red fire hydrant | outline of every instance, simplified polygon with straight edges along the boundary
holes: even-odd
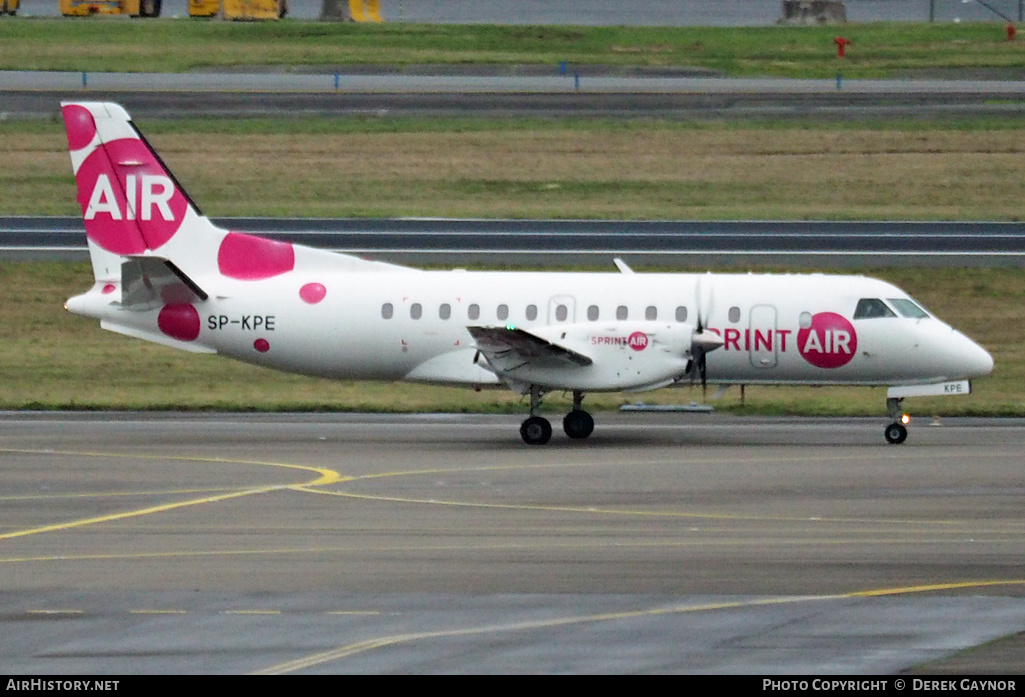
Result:
[[[1006,28],[1006,33],[1007,41],[1013,41],[1015,37],[1016,33],[1016,29],[1014,25],[1009,23]]]
[[[852,44],[851,41],[843,37],[835,37],[834,42],[837,46],[838,58],[845,58],[845,50],[846,46]]]

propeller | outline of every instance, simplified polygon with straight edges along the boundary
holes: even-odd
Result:
[[[724,344],[723,338],[717,334],[706,329],[708,320],[712,312],[714,300],[714,288],[709,290],[709,299],[707,308],[702,306],[701,297],[701,277],[698,277],[695,287],[695,291],[697,322],[691,340],[691,353],[693,357],[693,365],[691,371],[692,385],[696,377],[699,377],[702,386],[703,398],[707,396],[707,371],[706,356],[708,352],[720,347]]]

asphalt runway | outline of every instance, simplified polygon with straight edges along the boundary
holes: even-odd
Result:
[[[631,264],[678,267],[683,264],[745,265],[776,262],[790,267],[814,265],[824,269],[884,264],[889,265],[983,266],[1025,265],[1025,222],[807,221],[726,221],[504,220],[413,218],[386,219],[262,218],[225,218],[212,221],[221,227],[265,235],[278,240],[416,266],[426,264],[493,264],[497,261],[538,267],[559,267],[568,264],[609,264],[617,255]],[[86,237],[82,217],[44,216],[0,216],[0,260],[88,260]]]
[[[892,674],[911,670],[1020,673],[1025,642],[1024,420],[916,420],[905,446],[887,446],[883,439],[884,418],[843,420],[742,418],[703,414],[598,414],[595,436],[577,443],[557,434],[546,448],[527,448],[518,439],[519,416],[407,415],[3,414],[0,425],[0,674],[597,672],[604,673]]]
[[[931,80],[810,80],[594,75],[599,68],[584,67],[559,76],[557,66],[548,66],[546,75],[502,75],[508,68],[485,66],[476,68],[490,74],[460,75],[445,67],[446,74],[332,74],[281,73],[163,74],[64,73],[0,71],[0,119],[57,119],[59,101],[116,101],[141,122],[157,118],[208,117],[272,117],[319,116],[342,117],[481,117],[725,119],[797,119],[831,121],[869,118],[939,118],[1021,114],[1023,86],[1019,73],[997,79]]]

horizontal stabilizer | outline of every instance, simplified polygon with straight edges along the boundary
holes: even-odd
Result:
[[[217,350],[199,343],[179,340],[161,332],[118,323],[114,321],[101,320],[100,325],[102,329],[118,333],[135,338],[181,350],[195,353],[216,354]]]
[[[166,305],[192,303],[205,300],[210,296],[172,262],[161,257],[151,256],[128,256],[121,266],[122,306],[126,309],[152,309]]]

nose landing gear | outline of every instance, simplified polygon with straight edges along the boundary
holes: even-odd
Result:
[[[888,443],[893,444],[901,444],[906,440],[908,433],[905,425],[909,420],[908,416],[902,413],[901,406],[903,400],[899,398],[887,398],[887,410],[889,415],[893,422],[886,427],[884,434]]]

